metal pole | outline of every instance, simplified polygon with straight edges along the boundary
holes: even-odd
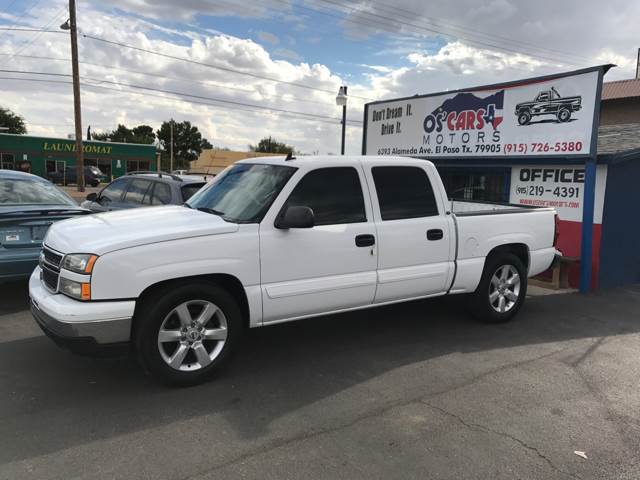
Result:
[[[595,203],[595,192],[597,177],[597,141],[599,125],[603,76],[606,71],[601,69],[598,74],[598,82],[596,92],[596,99],[592,130],[591,147],[590,145],[591,157],[585,160],[585,174],[584,183],[581,237],[580,268],[580,293],[589,293],[593,284],[593,270],[592,266],[593,260],[593,230]]]
[[[170,168],[169,173],[173,173],[173,162],[174,158],[173,149],[173,120],[171,120],[170,125]]]
[[[81,108],[78,50],[77,39],[76,6],[74,0],[69,0],[69,17],[71,46],[72,68],[74,103],[76,160],[77,186],[78,192],[85,192],[84,165],[82,135]]]
[[[342,130],[341,151],[341,155],[345,155],[345,144],[346,124],[346,105],[343,106],[342,119]]]
[[[593,232],[596,177],[597,172],[596,165],[596,159],[590,158],[586,160],[585,169],[585,177],[584,182],[583,205],[582,232],[581,239],[581,260],[580,283],[580,292],[585,293],[591,291],[592,279]]]

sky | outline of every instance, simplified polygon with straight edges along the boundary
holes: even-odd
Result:
[[[538,0],[449,0],[443,3],[420,0],[255,0],[115,0],[108,2],[77,2],[83,129],[90,125],[93,131],[112,130],[120,123],[130,127],[146,123],[157,129],[163,120],[191,121],[214,146],[245,150],[267,135],[294,146],[300,153],[336,153],[340,151],[341,112],[334,99],[340,85],[348,85],[346,153],[358,154],[361,148],[364,104],[369,101],[483,85],[610,63],[618,65],[605,76],[605,81],[634,77],[638,44],[636,26],[640,17],[640,3],[626,0]],[[69,36],[58,27],[69,17],[66,0],[0,0],[0,71],[0,105],[24,116],[29,134],[65,137],[74,130]],[[17,26],[40,31],[6,30]]]

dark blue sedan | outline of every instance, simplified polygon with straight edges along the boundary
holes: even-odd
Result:
[[[73,199],[45,179],[26,173],[8,170],[0,170],[0,281],[28,277],[37,265],[43,239],[50,225],[55,222],[91,212],[78,206]]]

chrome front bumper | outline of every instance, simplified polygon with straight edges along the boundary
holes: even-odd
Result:
[[[130,341],[132,319],[136,301],[131,300],[123,301],[108,301],[86,302],[77,301],[59,293],[51,293],[42,283],[40,279],[40,268],[36,267],[29,280],[29,291],[32,314],[43,331],[59,343],[67,343],[75,339],[79,339],[101,345],[125,343]]]

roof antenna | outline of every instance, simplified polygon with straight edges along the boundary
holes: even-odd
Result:
[[[289,151],[286,156],[285,161],[289,161],[297,159],[294,157],[292,151]]]

